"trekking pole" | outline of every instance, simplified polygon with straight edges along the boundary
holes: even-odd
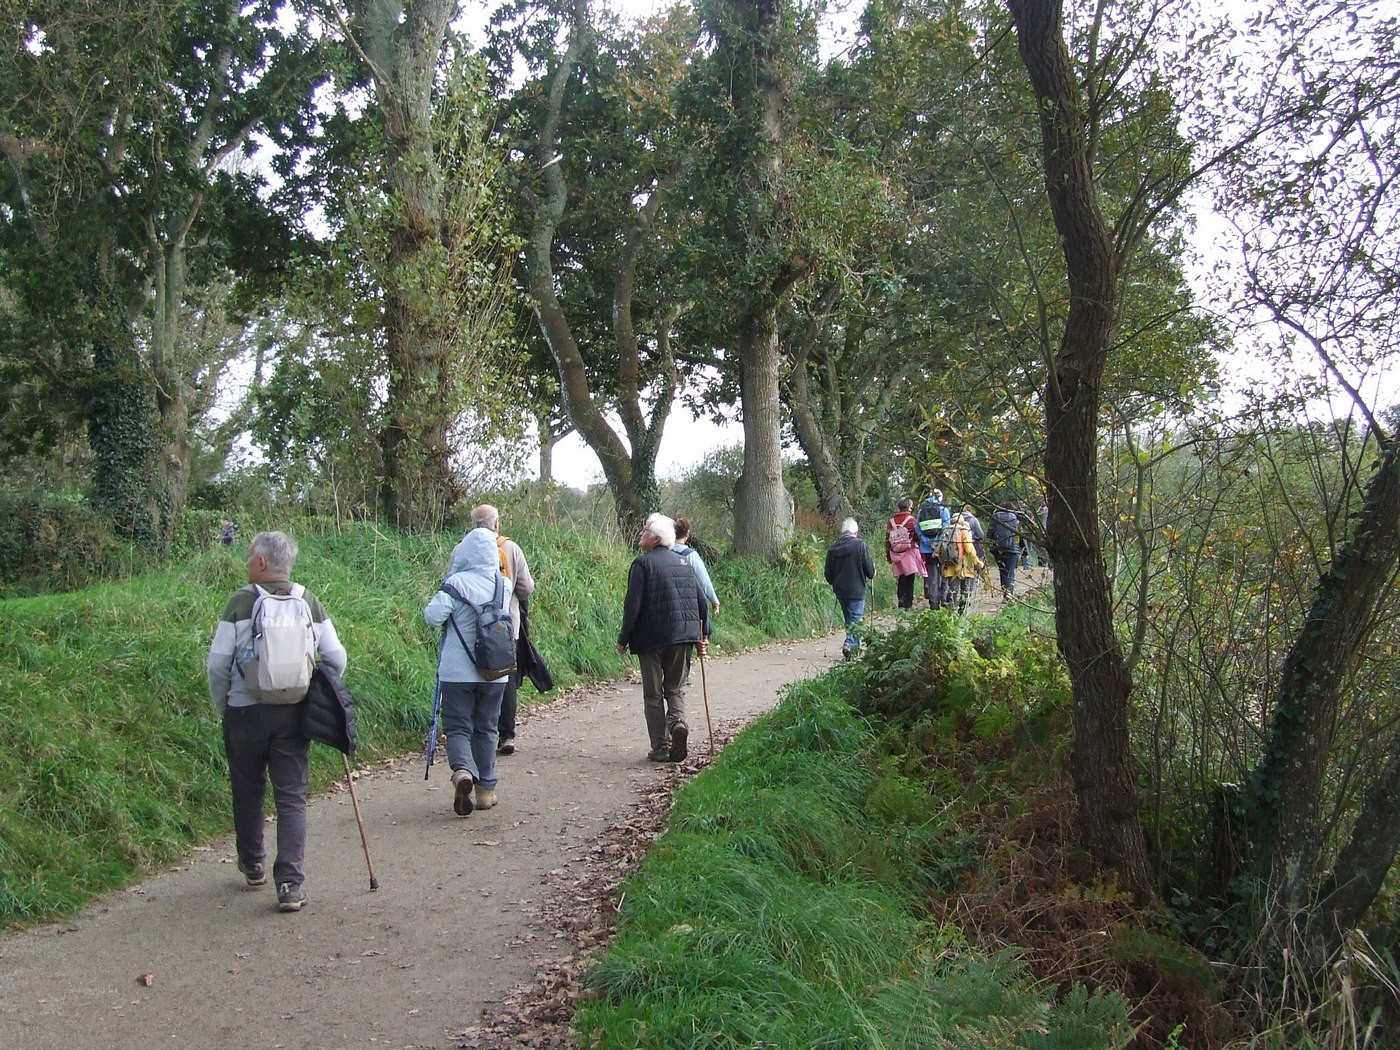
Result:
[[[364,824],[353,784],[353,779],[347,755],[342,751],[342,758],[343,766],[362,845],[369,873],[369,883],[371,892],[377,890],[379,885],[374,870],[368,846]]]
[[[704,650],[698,650],[698,654],[702,677],[702,694],[706,714],[711,756],[715,754],[715,747],[712,723],[708,701],[708,694]]]

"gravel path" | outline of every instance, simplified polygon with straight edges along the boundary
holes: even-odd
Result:
[[[621,865],[636,860],[624,831],[631,821],[643,827],[631,841],[645,841],[656,797],[693,769],[648,763],[636,664],[629,680],[589,688],[530,712],[521,726],[518,754],[500,760],[500,805],[463,819],[453,816],[447,765],[440,755],[426,784],[421,759],[408,757],[365,770],[355,783],[380,889],[372,894],[349,795],[343,788],[313,801],[309,819],[307,907],[297,915],[277,913],[273,888],[245,889],[234,865],[231,839],[196,851],[181,865],[95,903],[76,919],[0,937],[0,1045],[20,1050],[258,1047],[430,1050],[499,1045],[550,1045],[525,1037],[496,1043],[481,1023],[538,992],[541,968],[569,973],[579,937],[559,915],[601,906],[582,870],[602,856]],[[841,634],[707,659],[708,704],[720,736],[770,708],[788,683],[817,673],[839,657]],[[699,664],[694,666],[690,699],[691,750],[702,757],[708,746]]]

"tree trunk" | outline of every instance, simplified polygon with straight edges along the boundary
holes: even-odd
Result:
[[[722,0],[716,33],[719,49],[731,65],[730,94],[739,129],[732,140],[730,162],[736,188],[730,211],[728,232],[732,247],[740,253],[765,253],[775,238],[778,186],[783,173],[784,130],[782,117],[785,82],[781,39],[785,0]],[[782,477],[777,310],[779,296],[792,277],[774,273],[758,275],[749,288],[742,289],[737,352],[745,446],[743,471],[737,483],[733,545],[736,553],[769,557],[780,552],[793,530],[793,508]]]
[[[744,439],[744,468],[735,486],[734,552],[770,556],[780,551],[790,535],[793,519],[793,506],[783,483],[781,453],[781,427],[778,375],[779,365],[775,311],[762,311],[750,317],[742,335],[739,360]]]
[[[357,41],[372,74],[387,137],[386,192],[394,203],[385,271],[383,320],[389,377],[384,426],[379,438],[383,461],[379,503],[385,520],[404,529],[434,529],[458,498],[447,439],[454,402],[446,393],[451,324],[433,295],[422,290],[434,285],[424,277],[438,265],[442,245],[443,189],[434,150],[432,88],[448,22],[456,13],[456,0],[360,0],[355,4]]]
[[[555,231],[564,214],[568,196],[563,164],[557,159],[564,102],[569,83],[589,29],[588,0],[573,0],[569,40],[554,74],[536,152],[543,189],[540,195],[525,192],[534,220],[525,248],[527,280],[537,322],[557,368],[563,407],[571,425],[598,458],[613,497],[621,535],[634,538],[648,514],[658,508],[659,488],[655,476],[655,459],[674,393],[675,371],[663,360],[661,393],[653,401],[649,421],[641,405],[639,351],[631,326],[633,279],[641,237],[660,204],[658,188],[638,211],[614,279],[613,312],[619,354],[617,402],[631,450],[614,430],[588,383],[588,369],[557,293],[551,254]]]
[[[1261,812],[1257,832],[1260,863],[1267,867],[1271,923],[1287,925],[1311,907],[1322,845],[1319,815],[1344,682],[1400,561],[1400,475],[1394,438],[1381,438],[1382,460],[1370,481],[1352,537],[1338,550],[1328,571],[1320,579],[1306,621],[1283,664],[1267,754],[1253,777],[1253,797]],[[1400,757],[1393,752],[1382,777],[1370,790],[1361,816],[1330,877],[1334,896],[1326,903],[1323,924],[1329,938],[1361,919],[1392,862],[1400,839],[1400,810],[1395,793]]]
[[[1142,826],[1128,730],[1128,704],[1131,682],[1111,619],[1111,592],[1101,545],[1097,491],[1097,457],[1101,386],[1115,314],[1118,264],[1098,205],[1082,101],[1063,34],[1059,0],[1007,0],[1017,28],[1020,53],[1039,102],[1047,194],[1064,249],[1071,302],[1060,346],[1049,364],[1045,395],[1047,437],[1045,472],[1050,503],[1047,544],[1054,563],[1057,636],[1071,677],[1075,706],[1073,771],[1083,841],[1095,857],[1118,872],[1124,886],[1141,899],[1153,897],[1153,883]]]

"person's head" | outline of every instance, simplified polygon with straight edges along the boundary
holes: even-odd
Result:
[[[907,498],[900,498],[897,503],[897,509],[901,512],[907,512],[911,510],[913,504],[911,499]]]
[[[841,534],[844,536],[857,536],[859,533],[859,527],[857,521],[853,518],[845,518],[841,524]]]
[[[249,583],[258,583],[270,580],[289,579],[299,551],[297,543],[288,535],[279,531],[257,533],[250,543],[247,570]]]
[[[934,488],[932,495],[933,499],[941,503],[943,500],[943,493],[940,489]]]
[[[468,532],[454,548],[450,556],[449,575],[461,572],[477,572],[494,574],[499,564],[497,534],[493,529],[483,526],[477,526]]]
[[[488,528],[499,532],[499,512],[495,506],[484,504],[473,508],[471,516],[473,528]]]
[[[974,514],[971,504],[964,504],[962,508],[962,513],[964,517],[964,520],[970,520],[970,517]]]
[[[1003,511],[1015,511],[1015,505],[1013,501],[1009,499],[1001,501],[1000,508]]]
[[[673,547],[676,541],[676,529],[674,521],[670,518],[659,513],[653,513],[647,519],[639,535],[639,547],[644,551],[649,551],[658,546]]]
[[[688,518],[682,516],[674,518],[674,526],[676,542],[683,542],[689,539],[691,528],[691,524]]]

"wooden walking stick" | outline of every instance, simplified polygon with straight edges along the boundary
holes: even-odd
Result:
[[[711,756],[715,754],[715,746],[712,723],[708,701],[708,695],[704,649],[697,649],[702,677],[702,694],[706,714]]]
[[[379,886],[370,856],[363,820],[355,793],[351,771],[347,755],[342,751],[343,766],[355,816],[370,877],[370,890],[375,891]]]

